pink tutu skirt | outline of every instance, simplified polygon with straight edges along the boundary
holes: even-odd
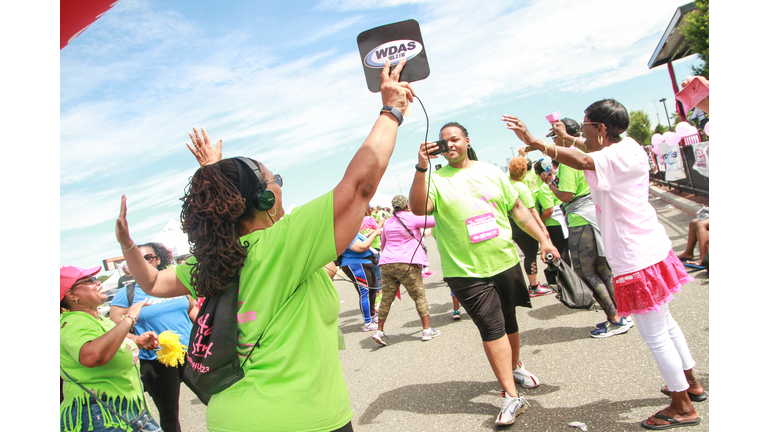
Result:
[[[681,290],[681,286],[693,280],[688,274],[674,251],[670,250],[668,256],[662,261],[639,271],[615,277],[614,282],[614,293],[618,315],[625,317],[635,314],[644,314],[652,310],[659,313],[659,305],[667,302],[674,298],[672,294]]]

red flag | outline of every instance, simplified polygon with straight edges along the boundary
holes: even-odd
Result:
[[[60,50],[64,47],[78,36],[90,26],[105,13],[119,2],[119,0],[60,0]]]

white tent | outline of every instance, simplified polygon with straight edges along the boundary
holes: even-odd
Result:
[[[110,277],[103,282],[101,284],[105,291],[109,293],[112,291],[117,289],[117,284],[118,280],[121,276],[121,271],[114,271]]]
[[[181,226],[179,220],[170,220],[159,234],[158,234],[150,241],[160,243],[162,244],[172,251],[174,257],[185,255],[190,253],[190,249],[187,235],[181,230]]]
[[[391,203],[394,196],[381,193],[381,192],[377,191],[371,200],[369,204],[374,207],[378,206],[385,207],[391,207]]]

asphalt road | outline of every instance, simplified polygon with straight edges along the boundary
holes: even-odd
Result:
[[[541,379],[542,385],[535,389],[517,388],[532,406],[511,426],[496,428],[493,421],[501,405],[500,388],[486,359],[477,329],[465,312],[459,322],[451,318],[452,303],[449,289],[443,281],[435,240],[427,237],[426,242],[432,271],[437,273],[424,281],[433,325],[443,333],[429,342],[422,342],[420,321],[412,300],[402,288],[402,300],[395,300],[385,328],[390,344],[384,348],[371,339],[373,332],[363,332],[356,291],[349,282],[335,280],[342,301],[339,325],[345,336],[346,350],[339,352],[354,412],[353,427],[356,432],[373,432],[526,430],[533,431],[580,431],[567,423],[583,422],[591,432],[641,431],[640,421],[669,405],[669,398],[660,392],[664,382],[649,351],[635,327],[625,334],[603,339],[590,338],[589,331],[606,317],[601,311],[579,311],[566,308],[552,295],[532,299],[533,309],[517,308],[522,358],[527,369]],[[669,303],[672,314],[683,330],[697,365],[694,371],[705,389],[709,390],[709,283],[707,271],[690,272],[694,279]],[[678,254],[684,250],[688,224],[692,216],[660,199],[649,196]],[[182,385],[181,404],[181,425],[185,432],[205,431],[205,408],[186,387]],[[694,404],[703,420],[699,426],[681,429],[691,431],[709,431],[709,405],[708,401]]]

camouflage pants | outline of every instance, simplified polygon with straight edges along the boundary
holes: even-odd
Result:
[[[588,224],[583,226],[569,227],[569,247],[573,269],[589,287],[593,292],[595,298],[608,317],[616,314],[616,309],[614,296],[613,275],[606,258],[598,255],[593,227]]]
[[[415,303],[420,319],[429,316],[429,312],[422,277],[421,268],[418,264],[396,263],[380,265],[382,277],[382,299],[379,308],[379,320],[386,320],[392,304],[399,289],[401,284],[405,287],[409,295]]]

